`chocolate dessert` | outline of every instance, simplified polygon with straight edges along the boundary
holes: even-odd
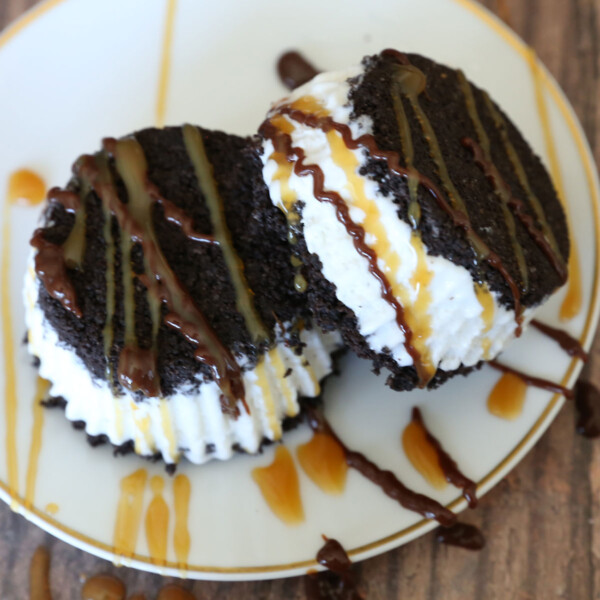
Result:
[[[469,82],[463,73],[419,56],[387,49],[378,55],[365,58],[359,67],[318,75],[272,108],[260,129],[263,140],[263,172],[273,201],[286,214],[295,254],[305,267],[308,302],[316,322],[326,330],[340,330],[345,343],[360,356],[371,360],[377,373],[383,366],[389,370],[388,385],[397,390],[437,386],[455,373],[466,373],[485,360],[492,360],[527,324],[535,311],[567,278],[569,238],[564,212],[546,170],[512,122],[484,91]]]
[[[176,462],[180,454],[199,464],[213,457],[228,458],[235,449],[256,453],[263,441],[280,439],[284,419],[299,414],[299,397],[319,395],[319,382],[331,369],[330,352],[337,338],[309,326],[305,295],[294,286],[300,275],[291,263],[285,218],[272,204],[262,178],[259,155],[250,140],[188,125],[181,128],[147,129],[121,139],[104,139],[101,152],[80,157],[73,167],[73,177],[65,189],[51,189],[41,228],[36,231],[31,242],[34,248],[25,286],[29,351],[40,360],[39,373],[52,383],[51,394],[64,398],[68,419],[83,422],[89,436],[106,436],[114,445],[132,444],[139,455],[161,455],[167,463]]]

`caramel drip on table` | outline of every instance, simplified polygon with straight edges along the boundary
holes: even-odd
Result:
[[[201,134],[198,128],[190,125],[183,125],[183,136],[186,149],[195,171],[198,183],[208,207],[214,231],[214,236],[220,246],[236,295],[236,306],[238,311],[243,316],[247,328],[255,342],[260,342],[268,339],[269,335],[258,314],[254,305],[254,294],[245,277],[243,263],[236,252],[226,221],[223,202],[220,196],[214,177],[212,167],[207,156]]]
[[[267,120],[262,125],[260,131],[263,136],[272,140],[275,149],[275,153],[285,157],[287,161],[291,163],[295,160],[293,170],[299,176],[306,176],[311,175],[313,179],[313,194],[319,201],[331,203],[335,209],[337,218],[344,227],[351,238],[358,253],[368,260],[370,273],[379,281],[381,288],[381,294],[385,301],[394,309],[397,323],[404,336],[404,345],[407,352],[412,359],[422,382],[429,381],[429,375],[422,367],[420,354],[412,343],[413,333],[406,321],[403,307],[394,295],[389,281],[379,266],[377,254],[365,241],[366,233],[363,227],[352,220],[348,206],[340,195],[335,192],[326,191],[324,187],[324,175],[322,169],[317,165],[308,165],[304,164],[305,154],[302,148],[293,148],[290,135],[276,126],[273,122]],[[323,118],[328,122],[334,123],[330,117],[319,117],[308,115],[297,109],[283,107],[279,109],[281,113],[289,114],[293,119],[308,124],[312,117],[319,123]],[[290,224],[294,226],[294,221],[289,216],[291,212],[288,207],[287,213]],[[328,129],[322,128],[326,133],[334,129],[330,126]],[[348,143],[344,137],[344,141],[349,148]]]
[[[476,526],[463,523],[456,523],[450,527],[437,529],[436,540],[439,543],[455,546],[471,550],[482,550],[485,546],[485,539],[482,533]]]
[[[82,588],[81,595],[82,600],[125,600],[126,594],[126,588],[124,583],[118,578],[114,576],[106,574],[101,574],[92,577],[87,580]]]
[[[344,491],[348,466],[345,459],[344,450],[334,438],[326,433],[315,432],[311,440],[297,448],[297,455],[300,465],[311,480],[324,492],[334,495],[339,495]]]
[[[251,476],[257,484],[265,500],[275,515],[288,525],[297,525],[305,520],[304,511],[300,494],[298,475],[291,454],[285,446],[280,445],[275,450],[275,458],[270,466],[254,468]]]
[[[527,57],[534,85],[534,91],[549,161],[553,181],[565,211],[570,230],[572,231],[570,217],[556,148],[542,84],[541,69],[534,50],[530,48],[527,52]],[[583,300],[582,291],[581,268],[579,257],[578,247],[573,238],[571,238],[571,249],[568,264],[568,273],[567,292],[560,309],[560,320],[569,320],[575,317],[581,311]]]
[[[154,561],[163,562],[166,560],[167,548],[167,539],[169,520],[169,509],[163,496],[164,486],[164,481],[162,477],[158,476],[153,476],[150,481],[150,487],[153,494],[153,497],[147,509],[145,519],[145,529],[147,542],[150,556]]]
[[[320,72],[299,53],[295,51],[289,51],[280,56],[278,61],[277,68],[278,75],[281,81],[288,89],[293,90],[314,78]]]
[[[115,522],[114,537],[113,543],[116,555],[131,556],[135,551],[142,514],[144,491],[147,479],[147,470],[141,469],[122,479],[120,485],[121,493],[117,509],[117,514]]]
[[[580,358],[582,361],[587,362],[589,355],[583,348],[580,342],[565,331],[561,329],[552,327],[535,319],[531,321],[531,325],[536,328],[545,335],[549,337],[559,344],[562,349],[570,356]]]
[[[29,576],[30,600],[52,600],[49,577],[50,565],[50,556],[48,550],[43,547],[38,547],[35,552],[31,560]]]
[[[36,389],[34,394],[32,410],[33,412],[33,422],[30,437],[29,461],[26,476],[25,501],[26,506],[30,507],[34,502],[40,452],[41,452],[43,425],[44,425],[44,408],[41,402],[47,397],[50,386],[50,382],[38,376],[36,383]]]
[[[519,377],[529,385],[543,389],[547,391],[564,395],[568,400],[572,400],[574,397],[574,392],[566,387],[542,378],[529,375],[518,370],[493,360],[488,362],[489,365],[496,369],[505,373],[511,373]]]
[[[157,597],[157,600],[195,600],[195,596],[190,592],[179,586],[175,584],[166,584],[160,591]]]
[[[498,417],[509,420],[513,420],[517,418],[521,415],[527,391],[527,383],[519,376],[511,372],[506,372],[501,376],[488,396],[487,405],[489,412]]]
[[[501,206],[504,219],[511,243],[519,269],[523,284],[522,288],[524,292],[528,290],[529,286],[529,277],[523,249],[517,238],[516,224],[512,212],[510,211],[509,204],[511,197],[510,191],[505,184],[503,186],[494,178],[495,191],[501,201]],[[472,88],[462,71],[458,69],[457,74],[458,82],[465,99],[465,103],[468,113],[476,131],[482,155],[488,165],[492,165],[491,147],[489,138],[479,116]],[[488,173],[489,169],[485,172],[486,176],[490,177]]]
[[[191,486],[189,478],[182,474],[178,474],[173,481],[174,506],[175,520],[173,539],[173,544],[176,558],[181,569],[186,567],[189,555],[191,543],[191,538],[188,527],[189,509],[191,494]]]
[[[476,484],[459,470],[457,464],[443,448],[439,441],[427,428],[422,417],[419,407],[413,407],[411,423],[406,428],[402,438],[405,451],[410,461],[421,474],[436,487],[440,488],[440,473],[442,481],[446,481],[463,491],[463,495],[468,502],[470,508],[475,508],[478,502],[476,494],[477,488]]]
[[[455,522],[456,516],[452,512],[430,497],[415,492],[404,486],[391,471],[383,470],[361,453],[350,449],[344,444],[333,430],[323,415],[312,409],[308,408],[307,412],[308,422],[313,431],[327,434],[334,438],[343,449],[346,461],[349,467],[355,469],[374,484],[381,488],[384,493],[408,510],[414,511],[428,519],[435,519],[442,525],[447,526]]]

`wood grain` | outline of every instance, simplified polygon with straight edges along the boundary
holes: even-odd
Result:
[[[571,600],[600,598],[600,446],[574,434],[574,411],[568,405],[527,458],[481,502],[479,510],[466,514],[464,519],[483,528],[489,543],[479,554],[435,544],[431,533],[406,546],[357,565],[358,576],[368,599],[414,598],[432,600],[510,599],[525,600],[563,598]],[[535,49],[566,92],[582,122],[598,163],[599,158],[600,96],[600,0],[486,0],[482,3],[505,19]],[[0,599],[17,600],[28,598],[27,584],[30,559],[37,545],[44,544],[52,551],[52,588],[55,600],[80,599],[81,577],[102,572],[117,573],[126,583],[130,593],[145,592],[150,600],[167,580],[157,576],[114,566],[62,543],[12,513],[3,503],[0,508]],[[304,598],[303,585],[299,578],[252,583],[181,582],[200,600],[250,598],[269,600]],[[36,0],[0,0],[0,27],[6,26]],[[584,376],[600,384],[600,343],[596,344]]]

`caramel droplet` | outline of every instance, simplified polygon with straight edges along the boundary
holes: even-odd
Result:
[[[151,558],[161,562],[166,559],[167,547],[167,538],[169,519],[169,509],[163,497],[164,482],[162,477],[158,476],[153,476],[150,481],[150,486],[154,496],[150,503],[146,513],[145,524],[146,537]]]
[[[331,435],[316,432],[309,442],[298,447],[297,454],[300,465],[308,476],[320,489],[329,494],[338,495],[344,492],[348,467],[346,461],[343,449]]]
[[[188,527],[189,508],[191,493],[191,486],[189,478],[182,474],[178,474],[173,483],[175,522],[173,541],[174,548],[178,563],[183,567],[187,562],[191,544],[191,539]]]
[[[433,445],[428,439],[426,430],[420,422],[412,420],[405,429],[402,436],[402,444],[407,457],[416,470],[436,489],[444,489],[447,485],[446,477],[440,463],[438,453]]]
[[[9,179],[7,199],[9,203],[27,206],[33,206],[39,204],[44,200],[46,192],[46,185],[43,179],[33,171],[26,169],[20,169],[11,174]]]
[[[59,508],[58,504],[54,503],[48,503],[45,508],[45,512],[46,512],[51,515],[54,515],[58,513],[59,509]]]
[[[82,600],[124,600],[126,595],[126,588],[123,582],[115,576],[104,574],[94,576],[87,580],[83,587],[81,595]]]
[[[36,549],[32,559],[30,569],[30,600],[52,600],[50,589],[49,578],[50,556],[48,550],[42,546]]]
[[[298,476],[293,459],[288,449],[284,446],[278,446],[275,451],[275,457],[273,463],[266,467],[255,468],[252,472],[252,477],[259,487],[265,500],[275,515],[288,525],[296,525],[304,521],[304,512],[300,493]]]
[[[195,600],[194,595],[190,592],[179,586],[174,584],[170,584],[163,587],[160,591],[158,595],[157,600]]]
[[[492,390],[488,398],[487,406],[490,413],[498,417],[509,420],[514,420],[520,416],[523,408],[528,385],[521,377],[509,372],[505,372],[500,378]]]

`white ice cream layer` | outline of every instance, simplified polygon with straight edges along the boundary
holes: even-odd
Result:
[[[315,199],[312,175],[300,176],[292,173],[288,182],[290,189],[304,205],[302,211],[303,230],[308,250],[318,256],[323,266],[323,276],[335,285],[337,298],[353,311],[357,318],[359,331],[375,352],[390,352],[400,366],[411,366],[413,362],[404,345],[405,337],[397,323],[395,310],[382,298],[380,282],[370,273],[368,260],[357,252],[351,237],[338,219],[333,204]],[[430,334],[425,341],[433,367],[454,371],[462,364],[472,366],[481,360],[494,358],[513,337],[515,329],[515,313],[501,305],[496,294],[492,292],[493,319],[486,323],[483,318],[483,307],[478,299],[474,283],[468,270],[442,257],[429,255],[424,246],[426,266],[432,275],[429,285],[430,299],[426,311],[430,319]],[[399,218],[392,198],[381,193],[376,182],[361,175],[365,197],[377,207],[388,243],[399,258],[399,267],[394,273],[380,256],[377,264],[391,282],[403,287],[407,292],[410,304],[417,297],[415,278],[418,256],[411,242],[412,228]],[[370,118],[350,119],[353,108],[348,96],[350,89],[348,78],[359,76],[362,72],[361,66],[342,71],[322,74],[295,90],[281,104],[291,104],[303,97],[313,97],[336,122],[349,126],[354,137],[373,132]],[[326,133],[299,123],[286,116],[293,129],[291,135],[293,147],[301,148],[305,154],[304,164],[317,164],[324,173],[324,190],[336,192],[347,202],[353,221],[363,223],[365,212],[353,205],[347,172],[337,164]],[[263,174],[274,204],[282,206],[282,190],[277,175],[279,165],[271,156],[274,149],[271,140],[265,140],[263,158]],[[357,174],[368,158],[365,150],[349,151],[358,162]],[[374,235],[366,230],[366,242],[371,246],[374,241]],[[530,321],[533,310],[526,310],[523,323]],[[406,311],[413,307],[401,301]],[[276,104],[269,115],[278,113]]]
[[[50,396],[64,398],[66,402],[66,417],[72,421],[84,421],[89,435],[105,434],[115,446],[133,439],[136,452],[141,455],[160,453],[167,463],[175,463],[181,454],[194,463],[203,463],[213,458],[226,459],[232,457],[234,444],[249,453],[257,452],[263,439],[275,440],[281,438],[283,418],[299,414],[299,397],[314,397],[320,393],[319,381],[332,371],[331,353],[339,346],[339,335],[323,334],[317,330],[301,332],[301,339],[306,345],[301,356],[280,342],[253,370],[242,371],[249,414],[240,406],[241,415],[236,420],[224,414],[219,400],[221,392],[217,384],[213,382],[182,388],[167,398],[152,398],[137,403],[129,392],[116,397],[107,382],[95,379],[73,349],[59,340],[57,333],[46,319],[37,302],[40,283],[30,262],[24,288],[29,351],[40,359],[39,375],[51,382]],[[207,446],[213,449],[207,453]]]

